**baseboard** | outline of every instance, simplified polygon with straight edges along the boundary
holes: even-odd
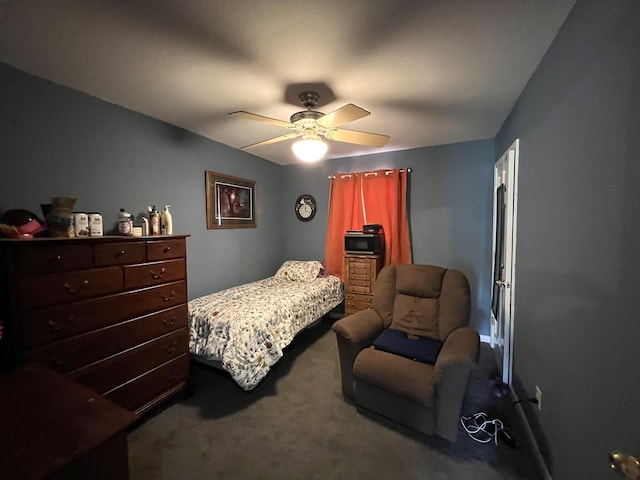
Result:
[[[521,404],[512,386],[510,386],[511,397],[518,416],[518,420],[523,427],[527,442],[530,446],[536,462],[542,475],[542,480],[553,480],[551,475],[545,462],[528,420],[527,419]]]

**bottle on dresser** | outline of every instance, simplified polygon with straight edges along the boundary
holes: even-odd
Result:
[[[146,236],[150,235],[149,220],[144,214],[139,214],[140,224],[142,228],[142,236]]]
[[[149,215],[149,223],[150,235],[160,235],[160,215],[154,204],[154,206],[148,207]]]
[[[133,228],[132,215],[128,212],[124,210],[126,209],[121,208],[118,214],[118,230],[120,235],[129,236],[133,235]]]
[[[161,229],[164,235],[171,235],[173,230],[172,225],[172,215],[170,211],[169,212],[170,205],[165,205],[161,218]]]

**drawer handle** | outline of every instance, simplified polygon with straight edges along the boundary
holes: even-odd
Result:
[[[174,352],[176,350],[177,346],[177,341],[174,341],[173,345],[171,346],[163,346],[163,350],[168,354],[170,354]]]
[[[150,270],[150,272],[149,272],[153,279],[158,279],[162,278],[165,272],[165,268],[163,267],[162,267],[160,272],[158,275],[154,270]]]
[[[174,368],[172,373],[168,375],[165,375],[165,378],[170,381],[173,381],[177,379],[179,374],[178,369]]]
[[[77,288],[73,288],[69,283],[64,283],[64,287],[67,291],[67,293],[72,294],[76,294],[80,293],[83,289],[87,287],[89,283],[89,281],[85,279],[82,282]]]
[[[163,324],[167,327],[172,327],[175,322],[176,319],[175,316],[170,319],[164,319],[162,320]]]
[[[121,250],[117,253],[116,254],[117,258],[118,257],[125,255],[126,251],[124,250],[125,249]]]
[[[161,295],[162,299],[166,302],[167,302],[173,299],[176,294],[176,292],[172,290],[170,295]]]
[[[60,261],[61,261],[63,257],[60,255],[56,255],[54,258],[54,260],[59,262]]]
[[[164,253],[168,253],[171,249],[171,248],[172,247],[168,246],[164,248]]]
[[[59,324],[52,320],[48,320],[48,322],[47,323],[50,328],[55,331],[59,331],[63,329],[63,326]]]

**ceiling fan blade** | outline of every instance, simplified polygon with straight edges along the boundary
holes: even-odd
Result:
[[[229,113],[229,115],[239,118],[258,121],[275,125],[285,127],[293,127],[292,123],[280,120],[273,118],[260,115],[244,111],[238,111]]]
[[[242,150],[246,149],[259,146],[263,146],[275,143],[289,139],[297,137],[300,133],[293,132],[277,137],[267,140],[241,147]]]
[[[332,140],[348,143],[364,145],[376,147],[381,147],[385,145],[390,138],[390,137],[386,135],[364,132],[341,129],[333,129],[326,132],[325,136]]]
[[[330,128],[337,127],[344,124],[364,117],[369,115],[371,113],[353,104],[350,103],[338,109],[323,116],[317,120],[318,124],[326,128]]]

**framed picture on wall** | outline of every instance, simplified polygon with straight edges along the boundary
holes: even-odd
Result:
[[[207,229],[232,228],[256,228],[256,181],[235,177],[211,171],[205,171],[206,182],[206,201]]]

